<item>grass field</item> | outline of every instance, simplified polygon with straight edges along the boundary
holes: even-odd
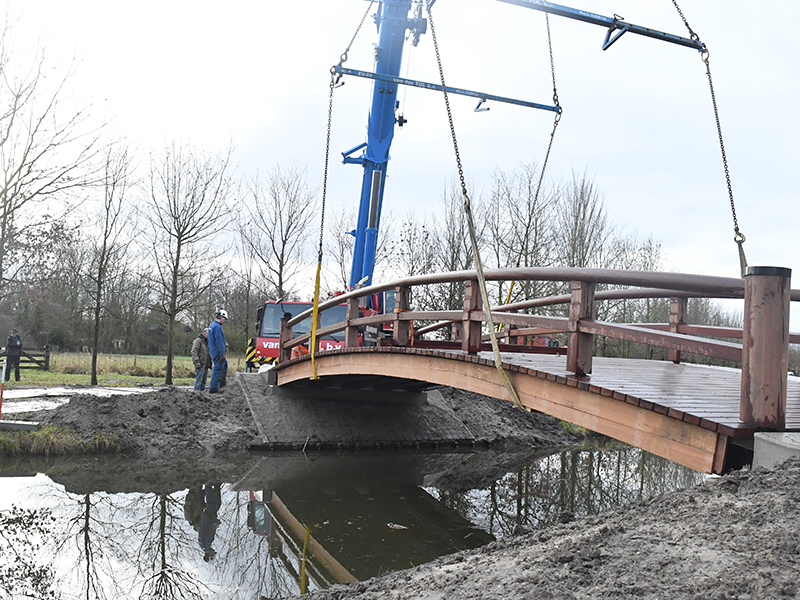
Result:
[[[105,386],[159,385],[164,383],[166,372],[166,356],[158,356],[100,354],[98,358],[98,384]],[[27,386],[90,385],[91,355],[87,353],[52,353],[50,359],[50,371],[44,371],[39,369],[25,368],[21,369],[21,382],[15,382],[12,375],[6,387]],[[173,385],[191,385],[194,381],[194,370],[190,356],[175,356],[173,368]],[[228,357],[230,373],[244,369],[244,356],[233,355]]]

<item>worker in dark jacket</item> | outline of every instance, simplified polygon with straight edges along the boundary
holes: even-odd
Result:
[[[194,391],[205,391],[208,370],[211,366],[211,362],[208,345],[208,328],[205,328],[194,341],[191,350],[192,361],[195,368],[196,374],[194,386]]]
[[[222,326],[227,321],[228,315],[225,310],[221,310],[216,313],[216,318],[209,327],[208,339],[209,351],[213,364],[211,379],[209,383],[209,393],[214,394],[222,392],[221,387],[224,387],[227,377],[227,371],[228,367],[225,355],[226,351],[226,343],[224,333]]]
[[[15,380],[20,382],[20,362],[22,343],[16,329],[10,329],[10,335],[7,339],[6,346],[6,352],[7,360],[5,376],[5,381],[9,381],[12,367],[15,369]]]

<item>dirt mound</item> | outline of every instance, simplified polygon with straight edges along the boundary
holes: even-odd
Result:
[[[376,578],[350,587],[338,586],[303,597],[312,600],[442,599],[447,598],[495,600],[523,599],[576,600],[604,598],[757,600],[784,597],[797,598],[800,593],[800,536],[797,525],[800,515],[800,461],[794,459],[775,471],[741,471],[722,478],[709,479],[705,484],[652,499],[604,514],[561,524],[549,529],[505,539],[479,549],[455,554],[422,566]]]
[[[213,395],[184,388],[166,387],[140,394],[101,397],[78,393],[65,405],[38,417],[40,421],[88,435],[96,433],[113,434],[133,444],[144,454],[172,454],[186,452],[208,452],[247,450],[250,446],[261,442],[261,437],[237,376],[225,389],[223,394]],[[478,442],[499,446],[564,446],[574,444],[576,439],[564,431],[557,420],[537,413],[529,413],[515,408],[509,402],[447,388],[433,392],[464,425]],[[262,423],[262,427],[274,427],[278,420]]]
[[[256,429],[243,395],[234,383],[226,388],[223,394],[210,394],[177,387],[167,387],[140,394],[99,397],[83,394],[74,395],[68,403],[50,412],[42,422],[86,434],[98,432],[113,434],[126,441],[135,443],[143,454],[162,453],[166,454],[199,451],[208,452],[228,450],[246,450],[255,438]]]

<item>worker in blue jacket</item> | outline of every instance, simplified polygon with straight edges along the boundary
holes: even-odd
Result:
[[[213,394],[222,393],[222,388],[226,385],[228,365],[225,355],[226,349],[226,344],[225,337],[222,325],[227,322],[228,316],[226,310],[219,310],[216,314],[216,318],[211,324],[208,329],[208,342],[209,354],[213,363],[211,378],[209,385],[209,393]]]

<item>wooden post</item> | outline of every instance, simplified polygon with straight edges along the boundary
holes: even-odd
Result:
[[[574,373],[579,376],[584,376],[590,374],[592,369],[593,347],[593,335],[579,332],[578,327],[580,319],[594,319],[594,301],[595,283],[570,281],[571,301],[567,327],[568,335],[568,341],[566,370]]]
[[[451,324],[451,341],[461,341],[463,337],[463,324],[460,322],[455,322]]]
[[[479,286],[477,280],[465,281],[465,289],[464,310],[462,320],[462,350],[473,354],[479,352],[480,348],[482,329],[482,321],[470,321],[470,315],[472,311],[478,311],[482,310],[482,300]]]
[[[741,389],[740,419],[748,425],[778,430],[785,429],[788,368],[788,346],[791,269],[776,267],[747,267],[745,277],[745,301],[743,331],[742,383]]]
[[[278,352],[278,362],[283,362],[289,360],[291,357],[291,348],[285,348],[284,345],[293,338],[293,328],[288,326],[287,325],[288,320],[291,319],[291,315],[287,313],[280,321],[279,347]]]
[[[360,313],[359,306],[359,298],[351,298],[347,300],[346,322],[347,326],[345,330],[345,347],[350,348],[358,346],[358,327],[350,325],[351,320],[358,318]]]
[[[408,346],[410,339],[410,321],[402,321],[398,318],[401,313],[409,310],[409,288],[405,286],[397,286],[395,289],[395,301],[393,329],[393,341],[396,346]]]
[[[686,318],[688,303],[688,298],[672,297],[670,300],[669,327],[669,332],[678,333],[678,327],[686,324]],[[677,364],[681,363],[681,354],[680,350],[675,350],[669,349],[668,354],[668,359]]]

